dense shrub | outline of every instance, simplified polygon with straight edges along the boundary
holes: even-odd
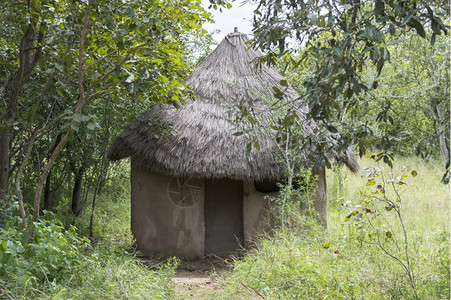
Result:
[[[88,240],[79,236],[75,227],[71,225],[66,229],[53,213],[47,212],[33,227],[35,232],[34,239],[30,241],[28,235],[21,227],[20,217],[14,217],[17,204],[13,203],[8,219],[0,228],[0,299],[117,299],[121,298],[130,299],[170,299],[174,297],[175,286],[172,280],[178,261],[171,258],[164,263],[146,261],[146,265],[134,254],[130,244],[132,240],[128,234],[123,232],[122,242],[117,242],[118,235],[111,239],[98,239],[94,248]],[[107,229],[114,227],[107,224],[108,219],[101,219]],[[128,197],[123,199],[118,199],[118,205],[129,201]],[[111,222],[122,223],[116,218],[110,218]],[[127,227],[126,220],[122,220],[123,227]],[[104,214],[101,205],[99,213]],[[121,210],[120,214],[125,215]]]
[[[84,254],[90,247],[87,240],[77,236],[75,227],[71,227],[67,230],[57,221],[52,213],[46,213],[39,221],[32,225],[29,231],[34,231],[34,239],[30,241],[29,232],[21,229],[20,219],[16,217],[12,218],[0,231],[0,275],[2,288],[13,294],[23,294],[27,290],[39,289],[44,286],[46,290],[53,290],[58,288],[59,284],[69,281],[91,262],[90,257]]]
[[[345,222],[348,211],[341,208],[343,202],[358,198],[366,184],[365,180],[344,170],[340,170],[339,178],[329,175],[328,181],[332,183],[328,192],[329,198],[333,204],[329,208],[327,230],[319,226],[308,217],[299,213],[295,206],[284,206],[284,209],[292,209],[289,220],[290,224],[279,227],[271,236],[263,236],[258,247],[236,262],[229,272],[225,274],[221,285],[211,297],[217,299],[258,299],[263,298],[271,299],[415,299],[415,295],[408,277],[398,262],[384,253],[377,245],[371,244],[368,240],[368,234],[352,225]],[[413,187],[402,194],[404,219],[410,243],[410,256],[417,285],[419,299],[445,299],[449,297],[450,290],[449,229],[449,192],[447,187],[440,183],[441,173],[431,165],[415,162],[419,176],[412,181]],[[394,227],[399,226],[389,213],[386,221]],[[398,168],[411,161],[398,160]],[[365,159],[360,165],[372,163]],[[343,185],[334,181],[345,179]],[[397,244],[403,250],[404,244]]]

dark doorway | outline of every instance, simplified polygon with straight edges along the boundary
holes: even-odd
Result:
[[[207,180],[205,187],[205,224],[206,228],[205,235],[205,250],[206,254],[213,254],[225,256],[237,250],[242,245],[243,237],[243,187],[241,181],[226,179],[218,180]]]

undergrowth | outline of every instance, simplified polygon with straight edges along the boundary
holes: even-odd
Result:
[[[111,179],[98,197],[98,203],[95,213],[94,240],[90,241],[82,236],[87,236],[91,210],[87,209],[76,219],[69,213],[67,200],[63,199],[55,214],[47,211],[35,225],[36,230],[35,239],[30,242],[27,235],[21,228],[21,223],[17,213],[18,205],[13,202],[6,215],[9,220],[0,226],[0,299],[173,299],[175,294],[175,286],[172,279],[179,260],[171,258],[165,262],[141,261],[134,252],[133,239],[130,230],[130,199],[129,182],[121,180],[124,170],[119,169],[122,175]],[[77,226],[68,225],[72,223]]]
[[[366,193],[368,181],[337,166],[328,176],[328,197],[329,201],[327,229],[317,223],[317,217],[309,210],[308,199],[303,199],[300,193],[280,193],[286,199],[296,196],[299,201],[293,203],[282,199],[273,199],[276,206],[275,230],[261,237],[257,247],[236,261],[224,275],[220,285],[204,297],[213,299],[415,299],[408,277],[397,262],[388,256],[369,240],[367,232],[346,221],[349,211],[345,208]],[[21,229],[16,202],[3,211],[0,229],[0,299],[174,299],[176,295],[173,278],[178,261],[172,258],[164,263],[152,261],[142,262],[133,251],[133,240],[130,230],[130,194],[128,181],[122,171],[106,185],[99,197],[95,213],[94,242],[86,239],[91,211],[87,209],[75,220],[68,212],[68,202],[62,201],[55,214],[47,212],[36,224],[36,238],[31,242]],[[432,164],[409,159],[396,161],[395,169],[406,165],[415,168],[418,175],[409,182],[414,185],[402,193],[402,212],[409,240],[409,252],[419,299],[447,299],[450,294],[450,246],[449,187],[440,183],[441,171]],[[397,228],[397,220],[387,213],[387,222]],[[360,160],[361,168],[376,164],[369,160]],[[397,231],[392,229],[389,242],[397,237]],[[299,213],[298,204],[304,205],[303,214]]]
[[[305,214],[296,218],[290,217],[291,226],[281,226],[270,235],[263,236],[257,248],[249,253],[241,260],[237,260],[229,272],[224,275],[222,283],[215,292],[207,297],[218,299],[375,299],[446,299],[450,296],[449,221],[449,187],[440,183],[442,173],[431,164],[425,164],[419,161],[405,160],[398,160],[395,169],[409,164],[416,169],[418,176],[411,180],[412,186],[401,195],[403,200],[403,216],[410,244],[409,253],[418,289],[418,298],[413,290],[409,278],[397,262],[382,251],[368,239],[368,233],[345,221],[349,212],[342,206],[348,201],[356,201],[367,187],[367,180],[342,168],[329,173],[328,180],[329,185],[328,194],[330,203],[328,213],[328,225],[327,229],[311,222]],[[387,214],[388,221],[394,228],[398,226],[396,219]],[[372,161],[365,159],[360,161],[360,166],[375,165]],[[294,206],[291,214],[297,214],[298,210]],[[397,238],[395,230],[389,240]]]

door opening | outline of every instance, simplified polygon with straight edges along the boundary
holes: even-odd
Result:
[[[205,254],[213,254],[221,256],[226,256],[235,251],[243,244],[243,186],[242,181],[227,179],[221,179],[217,180],[206,180],[205,189]]]

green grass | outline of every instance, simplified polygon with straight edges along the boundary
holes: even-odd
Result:
[[[31,275],[17,277],[16,273],[0,281],[0,299],[174,299],[175,287],[173,280],[177,260],[171,260],[164,264],[160,264],[150,268],[133,255],[119,255],[97,250],[88,254],[82,262],[85,266],[81,269],[73,270],[68,279],[62,280],[58,279],[38,281]]]
[[[176,260],[170,260],[163,264],[158,264],[152,268],[142,263],[134,256],[111,254],[102,254],[96,253],[97,257],[94,263],[90,265],[70,283],[66,286],[59,296],[60,298],[81,299],[172,299],[174,296],[175,286],[172,280],[177,262]]]
[[[129,169],[119,165],[112,177],[98,197],[95,214],[94,233],[94,242],[91,246],[87,240],[76,236],[88,236],[91,209],[86,209],[77,219],[70,213],[68,201],[63,199],[55,215],[49,213],[42,225],[41,240],[32,244],[30,257],[22,251],[21,245],[27,246],[21,240],[20,220],[15,218],[9,227],[4,229],[0,228],[0,247],[2,240],[9,242],[5,251],[0,251],[0,299],[175,299],[175,286],[173,279],[178,260],[170,259],[164,262],[148,260],[142,261],[134,252],[134,242],[130,229],[130,206]],[[13,251],[12,259],[5,260],[4,253]],[[78,229],[67,229],[70,223],[74,223]]]
[[[117,244],[133,244],[130,224],[131,220],[130,183],[130,174],[129,163],[125,162],[121,162],[113,165],[108,179],[102,189],[100,194],[97,196],[94,217],[93,235],[94,241],[106,241]],[[92,210],[91,206],[93,197],[92,192],[90,192],[87,199],[87,204],[79,216],[75,217],[70,210],[70,199],[66,198],[60,199],[58,207],[55,209],[55,213],[62,222],[67,225],[72,224],[77,227],[79,235],[89,237],[89,227]]]
[[[219,299],[259,299],[263,297],[271,299],[411,299],[415,297],[407,275],[396,261],[386,255],[375,245],[369,243],[368,232],[351,225],[343,225],[348,211],[342,204],[350,200],[354,203],[356,199],[361,199],[360,192],[370,188],[365,186],[367,180],[342,169],[328,174],[328,197],[330,202],[328,214],[328,231],[318,226],[305,226],[305,218],[300,217],[292,224],[276,231],[273,236],[263,238],[258,247],[236,263],[225,276],[222,284],[211,297]],[[409,165],[418,172],[418,176],[407,178],[413,185],[402,194],[402,210],[409,240],[409,252],[420,299],[446,299],[450,296],[449,241],[449,186],[445,186],[440,183],[441,171],[430,163],[426,164],[413,159],[397,161],[394,170],[399,169],[404,165]],[[403,241],[398,222],[391,210],[383,214],[393,233],[393,237],[384,241],[385,248],[403,260]],[[368,160],[361,160],[360,167],[375,163]],[[325,243],[330,244],[329,248],[325,249]],[[399,244],[399,251],[395,244],[395,241]]]
[[[343,225],[350,208],[362,199],[361,193],[367,193],[375,186],[366,186],[366,180],[342,168],[328,171],[328,226],[326,230],[304,215],[294,214],[290,216],[291,223],[285,224],[270,235],[262,236],[258,247],[236,261],[222,277],[221,284],[213,289],[208,289],[205,299],[326,299],[413,299],[414,295],[407,275],[396,261],[386,255],[376,246],[368,242],[368,232],[350,224]],[[51,218],[42,224],[41,241],[34,248],[34,255],[26,257],[21,251],[21,233],[15,224],[0,233],[0,240],[10,241],[7,251],[14,250],[14,259],[0,266],[0,299],[173,299],[177,297],[176,288],[172,279],[178,262],[174,258],[163,263],[154,261],[143,262],[133,254],[133,240],[130,230],[130,197],[128,170],[120,167],[99,196],[96,209],[94,230],[95,246],[89,246],[72,231],[64,229],[57,220]],[[450,214],[449,187],[441,184],[441,170],[430,163],[426,164],[414,159],[396,161],[395,171],[405,164],[418,172],[418,176],[405,178],[409,188],[402,194],[403,219],[408,232],[411,261],[420,299],[448,299],[450,291],[450,267],[449,252]],[[385,211],[383,215],[394,237],[383,241],[386,248],[403,260],[403,243],[398,221],[392,212]],[[87,209],[74,221],[68,212],[69,203],[62,203],[57,214],[66,224],[75,221],[79,234],[87,236],[91,210]],[[361,160],[361,167],[375,164],[369,160]],[[17,218],[10,223],[21,223]]]

